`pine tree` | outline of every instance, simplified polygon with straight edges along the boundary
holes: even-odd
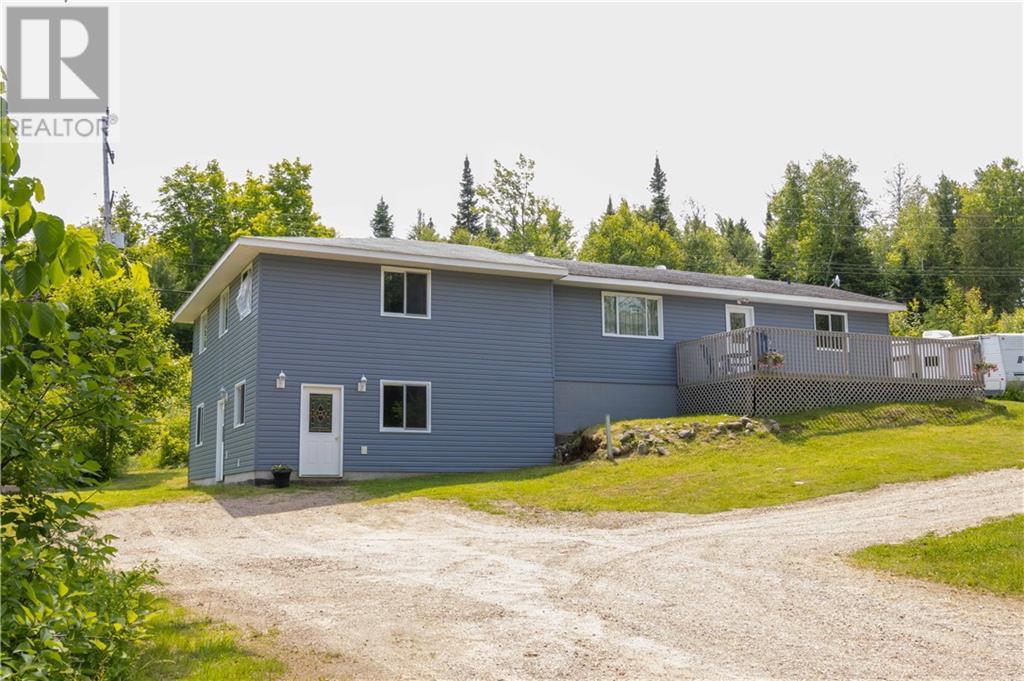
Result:
[[[667,176],[663,171],[660,165],[660,158],[656,156],[653,173],[649,185],[652,195],[652,200],[649,212],[650,219],[664,231],[676,236],[676,224],[671,212],[669,196],[666,194]]]
[[[468,157],[464,161],[457,211],[453,216],[455,223],[453,229],[463,228],[473,236],[479,235],[482,231],[478,212],[476,206],[476,191],[474,185],[474,180]]]
[[[389,211],[389,207],[382,196],[377,204],[370,223],[371,228],[375,237],[380,238],[392,238],[394,229],[393,219]]]
[[[611,195],[609,195],[607,204],[604,215],[607,216],[611,216],[615,214],[615,207],[614,207]]]

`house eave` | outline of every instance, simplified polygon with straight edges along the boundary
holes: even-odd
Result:
[[[636,280],[585,276],[581,275],[568,275],[555,282],[559,285],[607,289],[639,293],[677,295],[735,301],[740,300],[756,303],[769,303],[808,307],[815,307],[847,311],[859,311],[881,313],[901,312],[907,308],[901,303],[846,300],[814,296],[761,292],[737,289],[708,287]]]

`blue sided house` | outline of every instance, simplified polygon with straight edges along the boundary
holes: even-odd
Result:
[[[290,465],[301,478],[347,478],[428,472],[497,470],[550,463],[555,437],[604,420],[675,415],[684,411],[771,412],[845,399],[926,399],[975,391],[979,382],[971,369],[975,348],[966,341],[899,339],[889,336],[887,314],[904,306],[839,289],[749,278],[561,260],[503,253],[479,247],[395,239],[242,238],[234,242],[175,314],[174,321],[194,325],[189,476],[192,483],[237,482],[268,478],[273,465]]]

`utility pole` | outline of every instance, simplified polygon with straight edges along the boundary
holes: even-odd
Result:
[[[101,119],[103,166],[103,238],[105,242],[114,244],[121,248],[123,247],[123,235],[113,233],[111,224],[112,214],[112,198],[109,179],[109,165],[114,163],[114,153],[110,147],[108,140],[110,111],[108,106],[105,114]]]

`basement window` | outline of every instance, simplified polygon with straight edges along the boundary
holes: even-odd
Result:
[[[380,432],[430,432],[431,412],[431,382],[381,381]]]

